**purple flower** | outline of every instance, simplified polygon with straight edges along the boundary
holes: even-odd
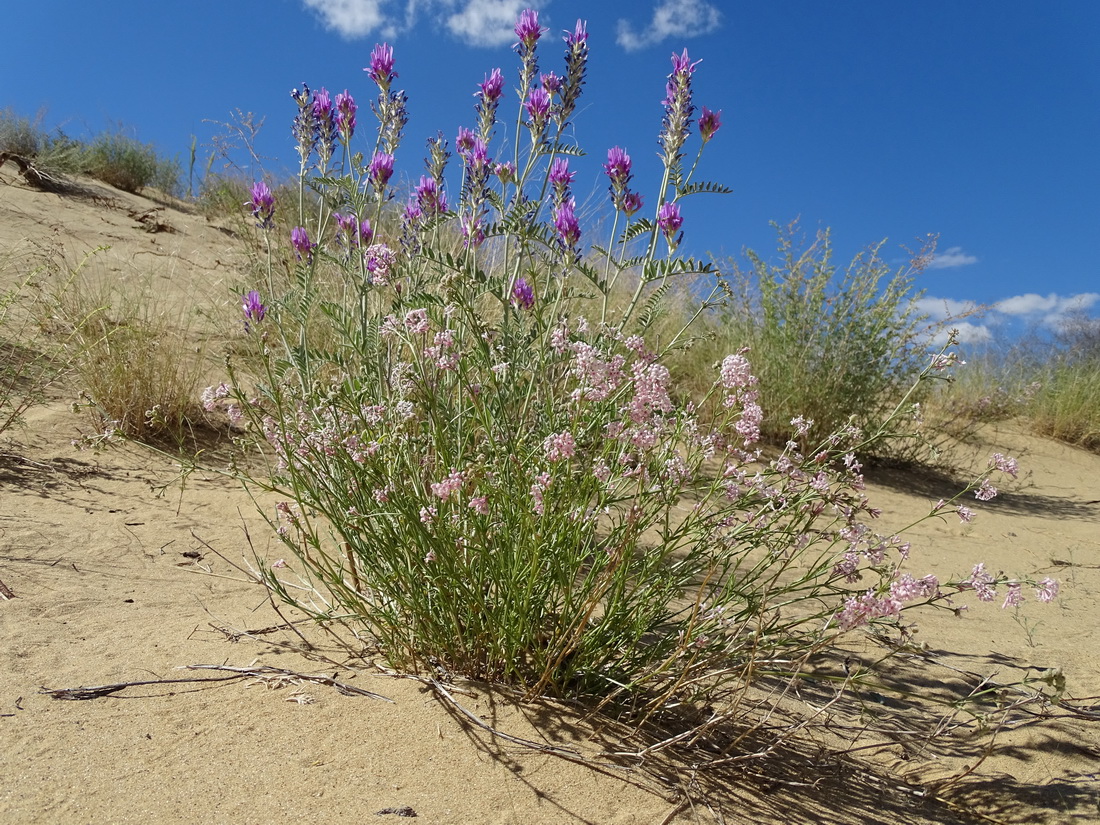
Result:
[[[667,202],[660,207],[658,214],[658,225],[670,244],[674,244],[673,237],[680,229],[683,223],[683,219],[680,213],[680,209],[677,203]]]
[[[558,92],[562,86],[562,79],[553,72],[549,72],[541,75],[541,84],[544,90],[551,94]]]
[[[252,290],[243,296],[242,309],[245,320],[245,328],[247,332],[250,328],[250,322],[258,322],[262,321],[266,313],[266,308],[262,302],[259,294],[257,290]]]
[[[368,72],[370,77],[383,91],[388,91],[391,81],[399,75],[393,71],[394,63],[393,49],[386,43],[375,45],[370,57],[370,65],[363,70]]]
[[[516,179],[517,169],[513,162],[508,161],[496,164],[492,172],[499,178],[502,183],[514,182]]]
[[[349,92],[345,91],[337,95],[335,99],[336,111],[336,125],[345,141],[350,141],[355,129],[357,105]]]
[[[322,159],[322,165],[332,156],[335,146],[337,130],[332,100],[326,89],[322,87],[319,91],[314,94],[313,103],[313,114],[317,129],[319,153]]]
[[[621,147],[615,146],[608,150],[608,159],[603,168],[610,179],[614,188],[624,187],[628,182],[631,176],[631,158]]]
[[[381,152],[376,152],[371,161],[368,168],[368,177],[375,189],[381,191],[386,185],[393,174],[394,158],[392,154]]]
[[[499,68],[494,68],[491,74],[487,76],[483,82],[479,84],[480,92],[480,96],[488,101],[497,101],[502,95],[504,80]]]
[[[515,304],[525,309],[529,309],[534,305],[535,299],[533,288],[522,276],[516,282],[513,288],[512,292]]]
[[[353,214],[343,215],[337,213],[333,216],[337,224],[336,238],[338,243],[350,249],[359,246],[368,246],[373,238],[373,231],[369,220],[365,219],[361,222]]]
[[[322,87],[319,91],[314,94],[313,101],[313,109],[314,117],[320,120],[333,118],[333,102],[326,88]]]
[[[627,216],[631,216],[641,209],[643,205],[643,199],[641,195],[637,193],[628,191],[624,195],[622,199],[622,209]]]
[[[564,124],[574,111],[584,83],[588,55],[587,34],[584,21],[578,20],[572,33],[566,32],[565,40],[567,47],[565,59],[566,67],[565,79],[562,83],[556,115],[560,124]]]
[[[567,31],[564,40],[570,46],[586,43],[588,35],[586,29],[585,21],[578,19],[574,30],[571,34]]]
[[[298,112],[295,117],[292,132],[296,142],[301,164],[305,166],[316,144],[317,138],[317,128],[312,101],[312,95],[308,86],[304,82],[302,90],[294,89],[291,94],[298,107]]]
[[[714,112],[703,106],[701,115],[698,121],[698,127],[703,143],[708,142],[721,127],[721,110]]]
[[[472,215],[463,215],[460,219],[460,226],[464,241],[464,248],[475,248],[485,241],[486,237],[482,227],[481,214],[476,213]]]
[[[549,182],[552,186],[556,196],[555,200],[559,203],[565,200],[576,174],[569,171],[569,164],[566,158],[559,157],[555,159],[551,167],[548,177]]]
[[[563,243],[570,248],[575,248],[580,239],[581,231],[575,213],[575,200],[571,198],[561,202],[554,210],[554,224]]]
[[[421,176],[420,182],[414,191],[417,206],[421,212],[429,217],[441,215],[447,211],[447,204],[446,197],[436,180],[432,178]]]
[[[298,260],[302,260],[303,256],[307,261],[312,260],[312,254],[316,244],[311,242],[306,229],[302,227],[294,227],[291,231],[291,245],[295,249]]]
[[[462,155],[471,149],[477,137],[474,132],[464,127],[460,127],[456,139],[456,148],[460,155]]]
[[[542,32],[538,22],[538,11],[529,9],[522,11],[514,28],[516,36],[526,49],[531,50],[540,37]]]
[[[663,102],[665,112],[660,142],[664,149],[664,161],[667,168],[679,164],[681,149],[688,135],[694,110],[692,102],[691,77],[698,62],[692,63],[685,48],[681,55],[672,54],[673,71],[668,77],[666,89],[666,97]]]
[[[547,120],[550,107],[550,97],[546,90],[539,88],[533,88],[529,93],[525,106],[526,110],[534,125],[535,131],[541,131]]]
[[[273,222],[274,208],[274,197],[267,185],[262,181],[258,181],[251,187],[251,201],[247,203],[261,228],[270,228]]]

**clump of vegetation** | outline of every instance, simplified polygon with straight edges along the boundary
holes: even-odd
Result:
[[[746,252],[747,266],[736,260],[724,262],[733,297],[717,315],[719,347],[748,347],[759,382],[760,402],[765,413],[761,427],[764,440],[783,445],[795,431],[794,418],[812,421],[814,434],[827,434],[849,425],[868,433],[880,423],[927,365],[929,332],[926,319],[914,310],[914,282],[931,252],[931,246],[920,251],[908,265],[894,271],[880,256],[882,243],[859,254],[841,273],[835,265],[829,231],[820,232],[812,244],[801,244],[795,226],[779,229],[778,258],[771,262],[752,250]],[[863,455],[890,453],[897,445],[888,439],[863,448]],[[923,401],[927,387],[922,387],[909,402]]]
[[[159,305],[150,288],[139,279],[107,277],[86,265],[81,268],[71,290],[58,302],[57,314],[71,327],[70,349],[73,368],[72,382],[81,400],[76,404],[87,413],[96,434],[83,438],[85,445],[94,446],[101,438],[117,435],[157,444],[170,444],[180,449],[194,444],[196,433],[207,427],[206,415],[198,398],[208,366],[205,347],[193,326],[196,316],[184,315]]]
[[[764,685],[763,713],[830,656],[843,675],[841,648],[861,629],[902,632],[902,611],[971,594],[986,602],[1006,587],[1005,605],[1023,599],[1027,580],[992,575],[979,563],[966,579],[909,570],[921,563],[901,537],[876,534],[858,455],[897,435],[923,387],[947,375],[957,360],[951,346],[931,357],[918,348],[906,269],[891,278],[873,250],[834,293],[827,239],[773,269],[759,262],[769,293],[754,300],[772,314],[763,328],[728,309],[728,334],[696,401],[676,397],[668,363],[720,302],[721,290],[696,298],[688,311],[663,312],[678,280],[715,276],[713,265],[682,256],[683,199],[724,187],[693,179],[705,147],[721,129],[719,113],[694,107],[689,54],[673,55],[660,134],[664,174],[646,209],[625,149],[611,146],[604,165],[613,215],[610,244],[586,248],[573,194],[573,123],[589,56],[584,24],[568,33],[562,74],[538,74],[536,49],[543,30],[530,10],[517,22],[521,102],[508,148],[492,154],[505,80],[495,69],[478,86],[473,124],[456,135],[457,187],[448,187],[449,143],[441,136],[430,141],[426,168],[390,233],[380,221],[395,194],[391,180],[405,124],[405,93],[396,89],[393,51],[378,45],[370,58],[378,129],[362,156],[353,147],[358,106],[349,93],[295,90],[300,176],[297,192],[280,194],[256,180],[248,201],[263,249],[264,275],[241,296],[244,321],[261,359],[204,392],[204,404],[246,427],[271,460],[270,473],[241,476],[246,485],[276,506],[265,514],[286,558],[256,558],[256,575],[273,594],[327,626],[346,624],[391,666],[433,677],[461,674],[512,686],[529,697],[550,694],[637,713],[636,721],[705,704],[724,720],[745,714],[747,692]],[[955,497],[932,506],[928,515],[972,516],[958,496],[993,497],[993,476],[1017,473],[1016,461],[998,453]],[[774,458],[762,453],[769,379],[780,382],[786,444]],[[834,394],[814,427],[794,400],[814,402],[815,382]],[[1057,583],[1035,582],[1037,600],[1053,599]],[[797,359],[794,379],[774,370],[784,358]],[[849,386],[836,387],[829,370],[847,370]],[[871,669],[889,668],[889,651]]]
[[[153,187],[169,195],[179,195],[181,191],[181,169],[178,160],[162,158],[153,145],[143,143],[119,130],[100,134],[88,142],[72,138],[60,131],[50,132],[42,128],[43,113],[32,120],[6,109],[0,112],[0,152],[32,166],[33,173],[24,175],[31,181],[49,181],[58,176],[73,175],[88,175],[127,192],[136,193],[147,187]]]
[[[60,335],[51,327],[49,307],[54,299],[44,282],[54,267],[54,258],[46,251],[23,245],[8,250],[0,260],[0,281],[11,285],[0,289],[0,435],[21,424],[25,413],[34,406],[44,401],[50,388],[63,378],[70,365],[65,334]],[[17,273],[13,281],[9,276],[11,272]]]

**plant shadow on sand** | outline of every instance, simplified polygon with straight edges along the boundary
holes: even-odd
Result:
[[[933,502],[939,500],[950,500],[961,488],[960,473],[924,465],[907,464],[881,464],[869,468],[866,475],[869,482],[904,494],[921,497]],[[1053,495],[1008,488],[992,499],[981,503],[983,509],[1009,515],[1080,519],[1100,517],[1100,500],[1083,501],[1065,496]]]

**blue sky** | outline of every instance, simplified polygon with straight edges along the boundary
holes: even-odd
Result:
[[[587,19],[591,54],[586,91],[574,121],[578,141],[589,154],[574,187],[579,199],[603,197],[606,186],[599,169],[609,146],[622,145],[635,161],[635,185],[644,195],[660,182],[656,142],[670,54],[685,48],[699,64],[694,83],[696,104],[722,110],[723,126],[703,157],[700,176],[731,186],[732,196],[701,195],[685,203],[685,245],[692,254],[738,254],[745,246],[767,253],[775,247],[771,222],[799,221],[807,234],[830,226],[839,263],[865,246],[888,237],[886,257],[899,260],[927,234],[939,235],[939,255],[919,281],[930,313],[980,302],[995,308],[966,329],[971,340],[1000,340],[1029,326],[1050,328],[1072,306],[1100,315],[1100,66],[1096,62],[1100,7],[1096,0],[897,0],[774,0],[756,3],[691,0],[612,2],[477,0],[181,0],[100,4],[39,0],[10,13],[0,69],[7,81],[0,105],[29,116],[45,109],[44,125],[84,137],[121,123],[133,135],[186,162],[192,134],[198,138],[201,168],[218,127],[238,109],[265,119],[257,144],[268,172],[281,177],[296,163],[289,129],[294,107],[288,92],[302,83],[356,95],[363,125],[374,89],[362,70],[376,41],[394,44],[399,86],[409,92],[410,119],[398,165],[405,177],[419,176],[425,140],[441,129],[452,142],[459,126],[474,126],[473,93],[487,72],[499,66],[512,86],[518,74],[511,27],[521,8],[537,8],[547,32],[540,45],[540,68],[561,71],[563,30]]]

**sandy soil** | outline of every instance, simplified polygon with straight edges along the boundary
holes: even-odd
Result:
[[[693,774],[690,765],[583,764],[601,750],[601,728],[554,704],[521,706],[482,685],[459,685],[452,697],[484,725],[543,746],[543,751],[489,734],[428,686],[357,662],[317,631],[305,631],[316,648],[307,655],[293,632],[253,633],[283,623],[266,598],[229,563],[278,551],[248,497],[225,478],[191,476],[181,493],[172,463],[140,447],[126,446],[97,454],[75,451],[70,443],[82,421],[68,410],[69,390],[0,442],[0,583],[0,651],[0,821],[16,823],[216,823],[389,821],[412,816],[425,823],[928,823],[953,822],[1100,823],[1100,457],[1004,427],[987,433],[971,459],[978,466],[995,450],[1018,456],[1024,472],[966,526],[953,519],[927,522],[912,531],[914,573],[966,574],[976,561],[1014,573],[1061,579],[1064,595],[1053,605],[1026,604],[1019,612],[975,604],[963,619],[937,612],[920,622],[929,657],[899,670],[896,682],[917,696],[959,696],[989,677],[1003,684],[1061,667],[1072,702],[1041,719],[1021,712],[991,740],[963,727],[933,744],[926,736],[947,712],[926,702],[909,712],[889,697],[868,690],[830,708],[817,739],[826,744],[855,739],[860,750],[845,758],[808,744],[792,745],[737,769]],[[102,264],[113,277],[153,277],[162,297],[186,311],[196,292],[225,298],[241,257],[228,233],[193,215],[97,186],[95,197],[51,194],[30,189],[7,167],[0,169],[0,251],[52,244],[74,258],[103,243],[112,245]],[[870,493],[889,527],[903,527],[952,490],[950,481],[931,473],[880,472],[871,476]],[[53,698],[42,690],[140,681],[152,682],[82,701]],[[230,671],[185,669],[197,664],[290,670],[297,678],[269,672],[242,678]],[[385,698],[349,693],[302,675],[340,682]],[[994,703],[985,704],[991,726],[999,719]],[[224,679],[164,684],[160,679]]]

